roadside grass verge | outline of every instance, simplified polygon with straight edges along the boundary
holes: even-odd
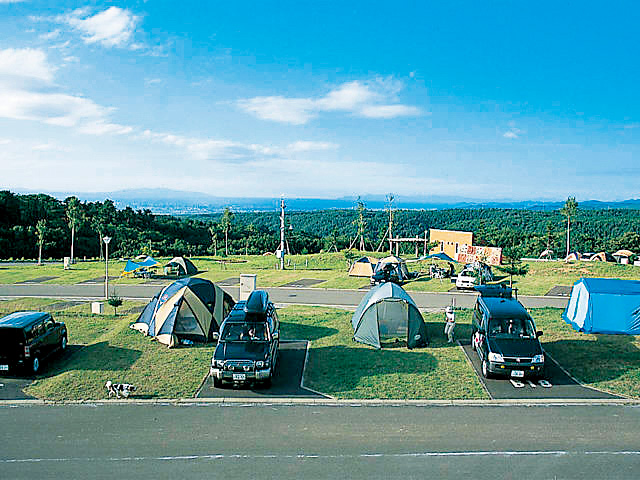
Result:
[[[584,384],[613,393],[640,399],[640,336],[621,335],[585,334],[577,332],[562,320],[562,309],[543,308],[531,310],[538,328],[544,331],[541,341],[545,350],[564,368],[573,376]]]

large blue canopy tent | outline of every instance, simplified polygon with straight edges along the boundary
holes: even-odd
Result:
[[[640,281],[628,280],[591,278],[582,278],[574,284],[567,307],[562,318],[577,331],[585,333],[620,334],[640,335]]]

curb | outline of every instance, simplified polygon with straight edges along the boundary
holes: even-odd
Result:
[[[59,401],[37,400],[0,400],[0,407],[31,406],[67,406],[71,405],[100,406],[122,406],[141,405],[174,406],[268,406],[274,405],[293,406],[360,407],[404,407],[408,406],[421,407],[536,407],[563,406],[640,406],[640,399],[562,399],[555,401],[543,399],[480,400],[393,400],[371,399],[355,400],[318,398],[289,398],[258,399],[248,398],[204,398],[182,399],[128,399]]]

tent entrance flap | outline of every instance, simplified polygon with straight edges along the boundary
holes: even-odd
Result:
[[[193,311],[186,298],[183,301],[181,306],[177,313],[176,322],[174,326],[174,334],[193,335],[200,336],[206,338],[203,327],[199,323],[196,316]]]
[[[380,341],[386,341],[396,339],[406,339],[408,331],[408,303],[401,301],[391,301],[387,299],[384,301],[378,302],[376,306],[376,311],[378,323]]]

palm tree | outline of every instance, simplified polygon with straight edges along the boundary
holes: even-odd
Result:
[[[36,227],[36,232],[38,240],[39,251],[38,258],[38,265],[42,264],[41,257],[42,259],[42,251],[45,240],[45,237],[48,231],[46,224],[46,220],[42,219],[37,222]]]
[[[233,218],[233,214],[229,207],[225,207],[221,221],[221,225],[223,230],[225,234],[225,255],[228,255],[228,234],[231,227],[231,223]]]
[[[568,257],[570,250],[570,227],[571,219],[577,215],[578,204],[575,197],[568,197],[563,208],[562,207],[561,212],[567,219],[567,230],[566,253],[566,257]]]
[[[82,207],[77,197],[73,196],[67,199],[67,206],[66,213],[69,227],[71,230],[71,263],[74,263],[74,242],[75,232],[76,228],[79,228],[82,223],[83,215]]]

